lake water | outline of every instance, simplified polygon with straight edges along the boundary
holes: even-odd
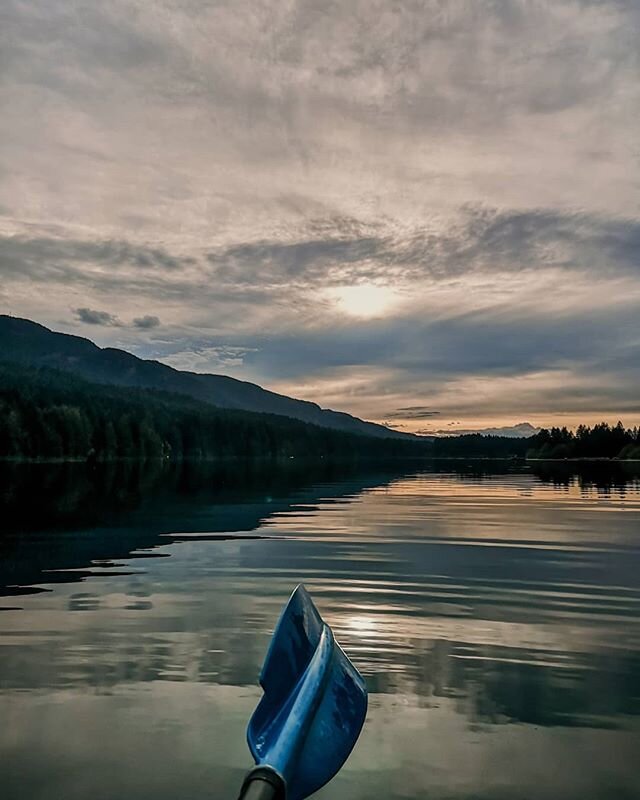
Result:
[[[623,800],[640,797],[640,484],[632,469],[593,467],[589,472],[465,464],[371,466],[367,468],[290,464],[283,468],[248,466],[164,468],[132,465],[89,470],[83,466],[3,467],[0,471],[0,794],[3,800],[233,800],[250,759],[244,740],[246,723],[259,698],[257,677],[277,614],[297,582],[304,582],[339,640],[367,680],[371,697],[364,731],[346,767],[317,797],[336,800],[436,798],[462,800]]]

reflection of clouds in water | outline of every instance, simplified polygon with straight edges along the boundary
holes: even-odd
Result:
[[[62,689],[26,699],[22,696],[2,697],[3,708],[13,723],[0,729],[0,750],[11,748],[13,758],[3,763],[3,788],[9,798],[45,796],[46,791],[77,800],[88,794],[105,800],[116,788],[130,798],[169,800],[187,794],[195,800],[234,796],[250,760],[244,739],[245,724],[260,695],[255,688],[184,682],[158,681],[121,686],[106,694]],[[337,778],[318,797],[353,800],[382,796],[395,800],[406,798],[445,797],[460,800],[516,797],[577,799],[587,797],[634,796],[637,783],[635,740],[627,731],[553,726],[494,724],[489,730],[482,720],[470,722],[460,711],[464,698],[439,696],[428,701],[410,692],[371,695],[367,722],[354,752]],[[37,748],[26,747],[38,735]]]

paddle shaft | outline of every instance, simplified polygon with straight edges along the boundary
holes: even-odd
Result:
[[[276,787],[270,784],[260,780],[253,781],[246,785],[241,792],[239,800],[275,800],[278,796]]]
[[[257,767],[250,772],[245,779],[238,800],[286,800],[285,784],[281,777],[273,770],[263,767]]]

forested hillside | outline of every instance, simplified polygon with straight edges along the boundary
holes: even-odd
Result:
[[[316,426],[282,416],[220,409],[184,396],[141,389],[128,389],[91,383],[65,372],[0,363],[0,457],[80,459],[149,458],[271,457],[304,456],[319,457],[388,456],[420,454],[426,444],[419,441],[374,438]]]
[[[384,438],[417,439],[412,435],[359,419],[346,413],[322,408],[315,403],[296,399],[270,391],[258,385],[223,375],[203,374],[178,370],[157,361],[143,359],[123,350],[112,348],[101,348],[86,338],[55,332],[33,321],[0,314],[0,352],[4,361],[32,367],[46,367],[71,373],[90,382],[174,393],[220,408],[256,412],[288,417],[319,426],[356,434],[362,434]]]

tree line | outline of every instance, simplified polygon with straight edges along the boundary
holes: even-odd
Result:
[[[545,460],[606,458],[611,459],[640,459],[640,428],[625,428],[621,421],[612,426],[605,421],[592,426],[580,425],[574,432],[566,427],[545,429],[530,437],[518,438],[472,434],[439,438],[433,442],[432,456],[446,458],[471,457],[504,459],[513,458],[524,458]]]
[[[418,454],[422,443],[395,439],[381,439],[324,428],[277,415],[221,409],[187,397],[153,390],[127,388],[91,383],[68,373],[49,369],[0,364],[0,457],[20,459],[87,459],[101,461],[120,459],[195,459],[237,457],[242,458],[308,456],[312,457],[395,456]]]
[[[620,421],[615,425],[610,425],[605,421],[593,426],[579,425],[575,432],[565,427],[559,428],[544,429],[528,440],[527,457],[539,459],[596,458],[640,459],[640,427],[626,428]]]
[[[67,372],[0,363],[0,458],[110,461],[120,459],[169,459],[326,457],[336,459],[359,457],[385,458],[389,457],[567,459],[593,458],[640,459],[640,429],[602,423],[590,427],[581,424],[576,431],[555,427],[524,439],[474,434],[419,440],[383,439],[326,428],[278,415],[221,409],[185,396],[158,391],[92,383]]]
[[[431,446],[431,455],[436,458],[484,458],[501,459],[524,458],[530,445],[531,438],[516,438],[500,436],[488,436],[480,434],[464,434],[456,436],[445,436],[434,439]]]

